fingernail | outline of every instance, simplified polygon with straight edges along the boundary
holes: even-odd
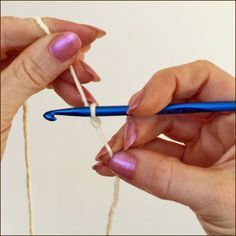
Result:
[[[47,85],[48,90],[49,89],[53,89],[53,87],[54,89],[53,84],[51,84],[51,83]]]
[[[107,154],[107,150],[106,150],[105,146],[103,147],[102,148],[98,153],[95,159],[96,161],[100,161],[101,156],[103,156]]]
[[[130,105],[129,103],[129,108],[127,113],[130,114],[133,110],[137,108],[141,102],[144,94],[144,90],[140,90],[142,91],[137,92],[133,97],[131,100]]]
[[[105,165],[101,162],[100,162],[96,163],[96,164],[92,166],[92,169],[96,171],[100,166]]]
[[[92,165],[92,169],[96,171],[99,175],[106,176],[113,176],[115,175],[111,170],[109,166],[101,162],[98,163],[93,166]]]
[[[101,161],[101,157],[108,154],[106,149],[105,146],[103,147],[102,148],[98,153],[96,156],[95,160],[97,161]],[[113,144],[114,146],[115,141],[115,137],[113,136],[108,143],[111,148],[112,148]]]
[[[83,90],[87,100],[89,103],[89,104],[93,103],[97,103],[96,99],[93,97],[87,89],[83,87]]]
[[[80,50],[78,54],[78,59],[79,57],[80,61],[84,60],[85,56],[85,54]]]
[[[74,33],[64,33],[64,34],[57,37],[53,40],[49,46],[49,49],[52,54],[57,60],[62,61],[62,62],[67,60],[73,56],[77,53],[81,46],[81,41],[79,37]]]
[[[105,31],[99,28],[92,26],[88,25],[84,25],[91,29],[95,31],[96,31],[97,35],[96,36],[97,39],[102,37],[107,33]]]
[[[92,77],[92,81],[98,82],[101,81],[100,77],[98,75],[88,64],[83,61],[80,61],[82,66],[83,66],[83,67]]]
[[[121,177],[126,178],[124,179],[132,180],[134,175],[137,163],[135,157],[124,152],[117,152],[112,158],[109,163],[109,166],[113,172]]]
[[[103,30],[99,29],[98,33],[96,39],[97,37],[97,39],[102,37],[106,35],[106,32]]]
[[[127,120],[125,128],[124,137],[124,150],[126,150],[130,148],[135,142],[137,137],[136,126],[135,122],[132,117],[127,117]]]
[[[88,46],[83,46],[85,47],[81,48],[81,50],[83,53],[87,53],[89,51],[91,47],[91,45],[86,45]]]

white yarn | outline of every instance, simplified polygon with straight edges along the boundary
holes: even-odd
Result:
[[[84,106],[89,106],[89,104],[87,100],[82,87],[78,80],[77,76],[74,69],[72,65],[71,65],[69,69],[72,76],[75,84],[79,93],[84,104]]]
[[[41,17],[37,16],[33,18],[35,19],[37,23],[44,32],[48,35],[50,34],[50,31],[47,25],[42,21]]]
[[[90,104],[91,124],[96,130],[100,139],[104,145],[110,157],[114,156],[113,155],[113,152],[111,148],[106,139],[101,127],[102,123],[99,117],[96,116],[96,108],[97,104],[95,103]],[[119,177],[115,177],[114,188],[114,196],[113,200],[108,217],[108,219],[106,231],[106,235],[110,235],[111,233],[112,225],[113,221],[114,211],[116,207],[118,202],[119,192]],[[71,74],[73,78],[75,84],[83,102],[84,106],[89,106],[88,100],[87,100],[81,84],[80,84],[74,69],[72,65],[69,68]],[[41,17],[36,16],[38,17],[34,17],[34,18],[41,29],[48,35],[50,34],[50,31],[47,25],[42,21]]]
[[[90,103],[90,109],[91,123],[94,128],[98,128],[101,127],[101,121],[96,115],[96,108],[97,104],[96,103],[92,103],[91,105]]]
[[[96,103],[92,103],[90,106],[91,123],[94,128],[96,129],[98,134],[106,149],[110,157],[114,156],[113,155],[113,152],[110,146],[107,142],[105,137],[101,128],[102,123],[100,118],[96,116],[96,108],[97,104]]]
[[[107,141],[103,132],[101,128],[102,123],[100,119],[95,115],[96,104],[94,103],[90,105],[91,117],[91,123],[93,127],[97,130],[97,132],[109,155],[111,158],[113,155],[113,154],[112,150]],[[83,102],[84,106],[89,106],[89,104],[87,100],[81,84],[80,84],[74,69],[72,65],[69,68],[71,74],[75,84]],[[47,25],[42,21],[41,17],[36,16],[35,19],[37,23],[40,27],[46,34],[50,34],[50,31]]]

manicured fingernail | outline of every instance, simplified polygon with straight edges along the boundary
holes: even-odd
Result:
[[[107,155],[108,154],[106,149],[105,146],[98,152],[98,153],[95,160],[98,161],[100,161],[102,156]],[[114,146],[115,141],[115,137],[113,136],[108,143],[112,149],[113,144]]]
[[[136,125],[134,119],[131,117],[127,117],[127,120],[125,128],[124,139],[124,150],[126,150],[132,146],[135,142],[137,137]]]
[[[83,67],[92,77],[92,81],[97,82],[101,81],[100,77],[98,75],[88,64],[83,61],[80,61],[82,66],[83,66]]]
[[[85,47],[81,48],[81,50],[83,53],[87,53],[89,51],[91,47],[91,45],[86,45],[88,46],[83,46]]]
[[[100,162],[96,164],[91,168],[94,170],[100,175],[105,176],[114,176],[115,174],[111,171],[110,167],[102,162]]]
[[[96,99],[93,97],[87,89],[83,87],[83,90],[87,100],[89,103],[89,104],[93,103],[97,103]]]
[[[92,166],[92,169],[96,170],[95,171],[100,167],[104,165],[102,162],[100,162],[96,163],[96,164]]]
[[[106,35],[106,32],[103,30],[99,29],[98,33],[96,39],[97,37],[97,39],[102,37]]]
[[[87,25],[86,24],[87,27],[95,31],[96,31],[97,35],[96,36],[97,39],[102,37],[107,33],[105,31],[99,28],[93,26]]]
[[[106,151],[105,145],[99,152],[96,157],[95,159],[96,161],[100,161],[101,156],[103,156],[107,154],[107,149]]]
[[[53,84],[51,84],[51,83],[47,85],[48,90],[49,89],[53,89],[53,87],[54,89]]]
[[[137,92],[133,97],[131,100],[130,105],[129,103],[129,108],[127,113],[130,114],[133,110],[137,108],[141,102],[144,94],[144,90],[140,90],[142,91]]]
[[[117,152],[112,158],[109,163],[109,166],[113,172],[121,177],[126,178],[124,179],[132,180],[132,179],[134,175],[137,163],[135,157],[124,152]]]
[[[57,60],[62,61],[62,62],[67,60],[76,54],[81,47],[81,41],[79,37],[74,33],[69,33],[65,33],[64,34],[57,37],[53,40],[49,46],[49,49],[52,54]]]

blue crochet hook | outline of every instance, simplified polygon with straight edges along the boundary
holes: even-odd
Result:
[[[236,101],[228,101],[222,102],[203,102],[185,103],[171,104],[167,106],[157,114],[178,114],[186,113],[209,112],[236,112]],[[55,121],[56,119],[55,115],[74,116],[79,116],[86,117],[90,116],[90,107],[77,107],[73,108],[63,109],[49,111],[44,114],[44,118],[50,121]],[[123,116],[127,115],[128,106],[97,106],[95,110],[96,116]]]

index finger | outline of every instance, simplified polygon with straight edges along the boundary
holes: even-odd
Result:
[[[4,58],[9,51],[17,49],[21,49],[26,47],[36,40],[45,35],[42,29],[38,26],[36,22],[33,18],[29,18],[23,19],[15,17],[1,17],[1,58]],[[80,38],[82,43],[82,47],[86,46],[93,42],[97,38],[102,37],[106,32],[96,27],[76,23],[58,19],[54,18],[44,17],[42,19],[46,24],[49,28],[51,33],[62,32],[66,32],[68,31],[76,33]]]
[[[166,106],[172,102],[185,101],[218,101],[235,100],[235,80],[232,76],[215,65],[207,61],[197,61],[191,63],[162,70],[153,75],[151,79],[142,90],[137,93],[130,99],[129,106],[129,113],[138,116],[146,116],[153,115],[161,110]]]

